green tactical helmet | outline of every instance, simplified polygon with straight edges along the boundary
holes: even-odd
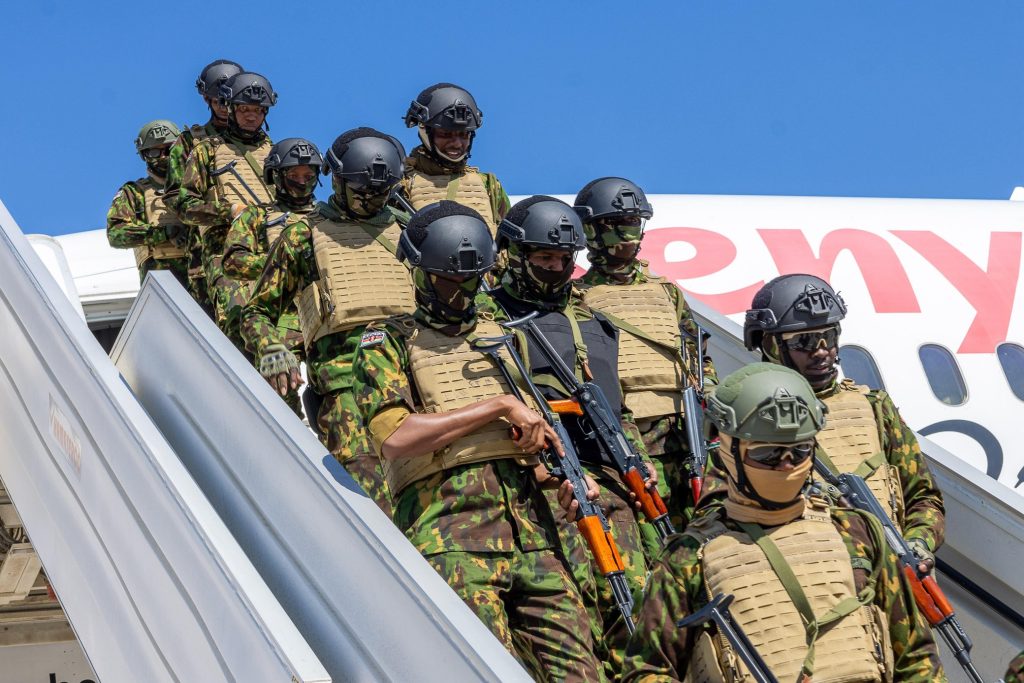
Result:
[[[166,120],[155,120],[143,125],[135,141],[136,150],[140,152],[144,150],[171,144],[179,137],[181,133],[179,129],[173,122]]]
[[[776,443],[795,443],[812,438],[824,425],[827,408],[817,397],[805,378],[797,372],[787,367],[769,363],[753,363],[727,376],[707,399],[705,417],[723,433],[746,440]]]

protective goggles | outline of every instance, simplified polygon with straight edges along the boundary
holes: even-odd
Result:
[[[816,351],[823,343],[825,349],[837,348],[840,331],[839,326],[835,326],[820,330],[786,333],[782,334],[782,340],[788,349],[809,352]]]
[[[793,464],[798,465],[814,454],[815,441],[807,441],[789,444],[760,443],[748,446],[745,456],[752,461],[768,467],[777,467],[788,454]]]
[[[141,150],[140,154],[147,159],[158,159],[167,155],[169,151],[169,147],[155,147]]]

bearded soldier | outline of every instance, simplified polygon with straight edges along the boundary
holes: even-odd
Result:
[[[689,383],[699,384],[697,373],[702,373],[707,384],[717,381],[711,357],[705,354],[702,367],[698,367],[697,329],[683,294],[671,281],[650,275],[646,262],[638,259],[645,222],[653,216],[653,209],[640,187],[625,178],[607,177],[589,182],[577,195],[574,207],[583,219],[591,268],[577,283],[585,303],[608,316],[620,329],[618,371],[623,386],[625,406],[629,407],[647,450],[659,472],[659,488],[676,528],[682,530],[692,515],[694,502],[689,483],[689,450],[683,416],[682,392]]]
[[[263,271],[269,249],[286,227],[306,218],[314,209],[314,190],[317,185],[323,159],[314,144],[302,138],[288,138],[275,144],[263,164],[264,182],[275,187],[275,202],[269,206],[250,205],[233,222],[225,240],[223,267],[226,276],[243,284],[242,292],[247,300],[250,289]],[[293,302],[277,321],[277,327],[286,347],[301,361],[305,356],[297,308]],[[228,327],[236,328],[244,302],[234,302],[228,311]],[[297,392],[290,388],[286,400],[297,413],[301,415]]]
[[[242,349],[241,341],[228,324],[228,310],[241,298],[239,282],[224,276],[222,265],[224,242],[231,221],[249,205],[266,205],[273,201],[272,188],[265,181],[261,163],[269,154],[272,143],[263,130],[269,108],[276,103],[277,96],[266,78],[256,73],[242,72],[228,79],[220,86],[220,101],[228,108],[228,128],[222,134],[208,138],[198,143],[187,159],[179,197],[180,212],[185,220],[198,228],[201,237],[203,267],[219,327]]]
[[[407,537],[538,681],[599,681],[599,669],[581,596],[559,553],[558,531],[540,487],[556,483],[534,455],[545,443],[559,443],[556,433],[531,406],[514,397],[495,359],[474,348],[473,341],[502,335],[502,330],[491,318],[478,315],[473,300],[496,256],[488,226],[474,210],[444,200],[414,214],[400,239],[399,256],[413,265],[416,312],[370,326],[363,336],[355,365],[356,394],[373,442],[383,458],[394,501],[394,520]],[[569,513],[577,506],[565,481],[558,497]],[[512,424],[522,435],[514,442],[509,433]]]
[[[591,379],[601,388],[614,412],[619,410],[625,437],[636,451],[644,456],[643,444],[627,409],[622,405],[618,363],[618,330],[607,318],[588,309],[571,286],[574,255],[585,245],[582,223],[572,207],[550,196],[533,196],[514,205],[499,228],[498,245],[508,259],[498,287],[481,296],[480,307],[499,320],[517,319],[536,311],[535,323],[579,378]],[[600,485],[612,535],[621,553],[631,591],[639,596],[647,569],[643,539],[631,499],[606,455],[588,434],[588,429],[576,415],[562,416],[586,470]],[[602,660],[607,662],[609,676],[614,678],[628,635],[624,621],[618,618],[612,591],[602,575],[591,568],[589,553],[572,526],[561,525],[566,551],[591,610]],[[567,390],[553,374],[550,361],[521,337],[521,352],[535,380],[549,400],[567,398]]]
[[[878,519],[865,512],[830,507],[826,500],[802,495],[814,458],[815,438],[823,423],[826,410],[801,374],[779,365],[755,363],[732,374],[707,398],[707,417],[719,431],[728,492],[723,504],[696,518],[684,534],[675,536],[653,571],[638,613],[638,629],[629,644],[624,681],[746,681],[750,674],[737,655],[736,646],[708,622],[677,627],[677,621],[702,609],[712,600],[731,596],[731,619],[742,630],[771,673],[780,681],[908,682],[946,681],[931,633],[886,542]]]
[[[829,410],[829,423],[817,437],[822,459],[834,473],[855,473],[864,478],[888,515],[902,532],[922,563],[921,571],[930,571],[934,565],[934,554],[944,540],[944,509],[942,499],[913,433],[906,425],[888,394],[838,379],[838,347],[842,321],[846,314],[846,304],[827,282],[812,275],[790,274],[775,278],[756,293],[744,324],[744,341],[749,350],[760,350],[763,360],[792,368],[804,376]]]
[[[492,229],[492,235],[510,207],[508,197],[495,175],[467,165],[476,131],[482,125],[482,114],[471,94],[461,87],[448,83],[439,83],[424,90],[412,101],[404,119],[407,127],[417,127],[421,144],[414,149],[407,160],[403,191],[411,205],[417,210],[429,204],[443,200],[452,200],[476,210]]]
[[[311,389],[323,398],[318,412],[308,417],[317,423],[322,441],[364,490],[390,515],[390,499],[377,455],[372,451],[360,421],[353,419],[359,414],[352,391],[352,362],[366,325],[395,315],[410,314],[415,308],[412,280],[407,267],[394,258],[401,229],[395,211],[387,205],[392,191],[402,176],[404,151],[396,139],[370,128],[358,128],[340,135],[326,153],[322,172],[331,175],[333,194],[313,212],[285,228],[268,253],[266,266],[241,316],[241,331],[248,347],[256,354],[260,372],[282,396],[300,384],[298,361],[277,324],[298,297],[299,322],[304,341]]]
[[[165,198],[168,208],[179,213],[178,201],[185,163],[196,142],[219,134],[227,130],[227,107],[219,101],[219,86],[230,77],[244,70],[241,66],[229,60],[217,60],[204,67],[195,83],[198,92],[210,109],[210,118],[205,125],[195,124],[185,129],[170,148]],[[213,307],[207,292],[205,275],[202,268],[201,245],[198,229],[190,228],[188,232],[189,268],[189,290],[195,300],[213,317]]]
[[[180,133],[174,124],[165,120],[155,120],[144,125],[135,140],[135,146],[146,165],[147,177],[125,183],[115,196],[107,216],[107,230],[108,242],[114,248],[133,248],[141,282],[149,270],[170,270],[183,286],[188,286],[187,272],[188,262],[185,246],[187,229],[164,205],[164,184],[167,173],[169,148]]]

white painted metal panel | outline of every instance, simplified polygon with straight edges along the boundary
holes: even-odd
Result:
[[[121,377],[18,229],[4,206],[0,203],[0,327],[3,331],[0,371],[0,473],[95,673],[104,681],[326,681],[330,679],[198,488],[123,382]]]
[[[110,354],[133,391],[173,446],[332,676],[344,681],[527,681],[526,673],[350,477],[168,273],[150,272]]]

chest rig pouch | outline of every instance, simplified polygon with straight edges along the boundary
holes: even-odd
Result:
[[[430,175],[414,169],[408,177],[407,184],[410,203],[417,210],[442,200],[454,201],[478,212],[490,228],[492,235],[496,234],[498,222],[491,207],[491,200],[484,182],[484,176],[474,167],[466,166],[464,174]]]

